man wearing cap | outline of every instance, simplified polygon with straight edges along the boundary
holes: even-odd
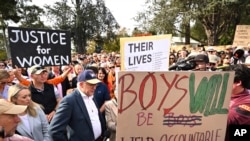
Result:
[[[87,69],[82,72],[78,75],[77,82],[77,89],[67,96],[61,101],[56,113],[54,117],[51,122],[49,129],[51,136],[54,141],[68,141],[66,140],[73,141],[102,141],[105,128],[105,120],[102,116],[99,110],[93,97],[94,92],[96,88],[96,84],[100,82],[93,71]],[[68,138],[64,135],[66,127],[68,129],[69,137]]]
[[[33,101],[37,103],[42,105],[44,109],[43,109],[45,114],[46,114],[48,121],[50,122],[53,117],[58,106],[60,102],[61,98],[59,93],[57,89],[54,85],[46,83],[48,77],[48,73],[46,69],[41,68],[40,66],[35,65],[30,68],[29,67],[30,74],[32,81],[31,86],[30,84],[29,88],[31,91],[31,97]]]
[[[196,66],[194,70],[197,71],[207,71],[207,66],[209,62],[209,59],[207,55],[203,54],[197,54],[199,55],[195,56],[194,60],[191,61],[194,61],[196,64]]]
[[[20,136],[16,134],[15,135],[15,131],[20,120],[18,116],[18,115],[26,110],[27,106],[20,105],[16,105],[9,102],[3,99],[0,99],[0,141],[31,141],[33,140],[26,137]]]
[[[208,55],[209,59],[209,67],[208,65],[209,71],[215,71],[217,68],[219,60],[217,56],[217,55],[210,54],[212,55]]]

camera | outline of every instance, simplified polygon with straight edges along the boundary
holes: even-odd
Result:
[[[195,62],[191,61],[193,62],[181,62],[176,64],[169,67],[169,70],[174,70],[178,71],[185,70],[191,70],[195,69],[196,65]]]
[[[170,71],[173,70],[179,71],[184,70],[191,70],[195,69],[196,65],[195,60],[194,62],[195,56],[191,56],[186,59],[176,63],[176,64],[169,66],[169,69]]]

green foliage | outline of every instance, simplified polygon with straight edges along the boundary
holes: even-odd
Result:
[[[105,33],[112,35],[114,30],[120,27],[119,26],[110,11],[107,9],[103,0],[98,0],[94,4],[92,0],[88,1],[72,0],[73,7],[67,6],[67,0],[63,0],[62,2],[57,2],[54,6],[50,7],[51,6],[46,6],[47,10],[47,15],[49,15],[49,19],[54,23],[54,28],[61,29],[70,30],[72,37],[74,45],[77,53],[86,53],[88,44],[86,43],[89,41],[96,41],[98,46],[103,46],[104,39],[101,35]],[[107,36],[107,38],[111,38],[111,36]]]
[[[191,27],[191,34],[192,38],[193,38],[201,42],[201,43],[205,43],[207,40],[206,34],[204,29],[202,25],[199,21],[194,22],[196,23]]]
[[[0,50],[0,60],[6,60],[7,59],[7,55],[5,50],[1,49]]]
[[[0,0],[0,14],[2,14],[2,18],[5,20],[11,20],[15,22],[15,23],[19,22],[20,18],[18,15],[18,9],[16,8],[17,4],[17,1],[15,0]]]
[[[128,32],[127,34],[127,30],[128,29],[124,28],[120,30],[120,32],[119,30],[117,34],[113,35],[113,37],[111,38],[109,37],[105,38],[103,48],[105,51],[110,52],[114,51],[115,52],[119,52],[120,50],[120,38],[125,37],[129,37]]]
[[[178,32],[185,36],[187,38],[190,31],[192,36],[193,36],[200,41],[207,41],[207,44],[212,45],[217,45],[223,43],[223,44],[231,42],[233,39],[233,35],[236,25],[243,23],[245,24],[249,24],[250,6],[250,0],[204,0],[206,1],[198,0],[155,0],[157,1],[146,0],[146,7],[143,11],[138,13],[134,19],[139,23],[138,27],[142,27],[141,30],[144,31],[149,31],[149,29],[152,29],[158,33],[166,33],[175,34]],[[189,26],[190,22],[198,23],[203,26],[195,25],[189,32]],[[204,37],[204,32],[206,35],[206,40]],[[201,26],[203,29],[202,31]]]
[[[21,23],[20,27],[33,28],[46,28],[46,27],[42,21],[40,20],[41,16],[45,13],[43,9],[35,5],[30,6],[28,5],[23,5],[21,10],[22,10],[20,17],[21,16],[20,24]]]

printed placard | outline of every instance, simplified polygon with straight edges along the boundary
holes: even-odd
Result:
[[[142,37],[136,37],[122,38],[121,37],[120,42],[121,50],[120,48],[121,58],[121,70],[134,71],[167,71],[169,66],[169,56],[170,52],[171,40],[172,35],[167,35],[148,36]]]

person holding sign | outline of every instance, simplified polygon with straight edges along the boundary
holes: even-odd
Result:
[[[243,64],[238,64],[236,65],[230,66],[230,70],[231,70],[235,71],[235,75],[234,80],[232,92],[231,99],[229,107],[228,120],[227,132],[226,137],[226,141],[228,141],[229,140],[230,130],[232,130],[232,127],[236,125],[246,125],[250,126],[250,89],[249,91],[250,70],[248,67]]]
[[[61,98],[57,89],[54,85],[46,83],[48,77],[48,73],[47,70],[44,69],[39,66],[35,65],[28,69],[30,70],[31,76],[32,81],[30,86],[29,87],[29,88],[31,92],[31,97],[33,101],[37,103],[42,105],[45,108],[43,109],[46,115],[49,122],[50,122],[54,115],[59,104],[61,100]]]

